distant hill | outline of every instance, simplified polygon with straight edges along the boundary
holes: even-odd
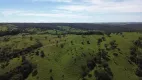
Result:
[[[35,27],[45,29],[58,29],[57,25],[58,26],[69,26],[75,28],[81,29],[94,30],[99,30],[109,32],[118,32],[133,31],[142,31],[142,23],[0,23],[0,25],[8,24],[12,24],[20,28],[31,27]]]

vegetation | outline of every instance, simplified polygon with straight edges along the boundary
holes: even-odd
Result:
[[[114,26],[118,28],[108,28],[111,30],[106,29],[104,26],[108,27],[112,27],[113,24],[102,24],[68,23],[54,23],[56,24],[48,23],[38,23],[40,24],[34,23],[17,23],[7,24],[1,23],[0,26],[0,80],[139,80],[142,76],[142,32],[141,34],[142,29],[138,27],[134,30],[131,26],[135,24],[133,24],[124,26],[120,24],[114,24]],[[134,25],[141,25],[138,23]],[[101,27],[95,27],[99,25]],[[130,28],[126,27],[130,26]]]

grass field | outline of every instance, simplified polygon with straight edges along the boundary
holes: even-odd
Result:
[[[96,69],[97,70],[101,69],[103,68],[99,66],[102,64],[99,64],[91,70],[87,71],[87,75],[86,75],[82,77],[83,69],[82,71],[82,66],[85,66],[87,69],[87,61],[91,60],[96,56],[99,51],[99,49],[103,49],[107,51],[110,60],[108,61],[107,62],[113,74],[113,80],[139,80],[139,77],[135,74],[137,66],[133,61],[131,65],[129,62],[130,52],[130,47],[134,45],[133,44],[132,42],[142,36],[142,34],[137,32],[123,32],[122,35],[114,33],[110,34],[110,36],[104,35],[76,35],[70,34],[58,36],[59,35],[43,34],[31,34],[25,35],[21,34],[12,36],[8,36],[0,37],[0,46],[1,48],[8,47],[12,49],[10,50],[14,50],[18,49],[21,50],[30,46],[37,43],[36,42],[37,40],[42,43],[43,46],[33,50],[34,51],[25,54],[26,59],[32,63],[37,65],[37,72],[38,72],[36,76],[32,76],[32,72],[26,79],[27,80],[97,80],[97,79],[94,73]],[[19,65],[21,64],[21,57],[16,57],[11,59],[10,59],[8,63],[10,64],[4,68],[0,68],[0,75],[10,71],[11,70],[15,68]],[[110,42],[112,41],[115,40],[117,45],[117,47],[121,50],[114,49],[110,50],[106,50],[105,45],[109,45],[107,46],[110,47]],[[40,55],[36,55],[37,51],[41,52],[42,50],[44,53],[45,57],[41,57]],[[98,39],[103,37],[106,39],[99,44],[101,45],[98,45]],[[5,64],[5,62],[1,62],[0,65]],[[8,38],[7,42],[6,40],[5,42],[4,38]],[[51,30],[48,30],[48,32],[52,32],[55,33]],[[118,54],[116,55],[118,56],[114,56],[114,53]],[[5,27],[0,29],[5,30]],[[33,30],[37,30],[35,29],[30,29]]]

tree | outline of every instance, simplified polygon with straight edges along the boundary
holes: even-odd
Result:
[[[46,56],[45,55],[43,51],[41,51],[41,56],[42,58]]]
[[[65,45],[61,44],[60,47],[63,48],[64,46]]]
[[[52,69],[51,68],[49,72],[52,73]]]
[[[61,35],[57,35],[58,38],[61,38]]]
[[[22,56],[22,61],[23,63],[26,59],[26,57],[24,56]]]
[[[4,36],[3,41],[7,41],[5,42],[9,41],[9,37],[5,37]]]
[[[37,69],[35,69],[34,71],[33,69],[32,76],[36,76],[38,73]]]
[[[39,56],[39,51],[36,51],[36,55]]]
[[[103,36],[102,39],[104,41],[107,39]]]
[[[92,78],[92,74],[88,74],[89,79],[91,76]]]
[[[47,39],[47,36],[45,36],[45,39]]]
[[[90,44],[89,40],[88,42],[87,40],[87,44]]]
[[[139,68],[137,68],[135,74],[140,77],[142,77],[142,70]]]
[[[33,39],[33,37],[31,35],[30,38],[31,42]]]
[[[100,44],[102,41],[102,40],[103,39],[99,38],[97,43],[98,43],[99,46]]]
[[[71,42],[72,46],[74,44],[72,40]]]
[[[116,49],[117,47],[116,41],[114,40],[110,42],[111,48],[112,49]]]
[[[94,68],[96,65],[96,63],[92,60],[91,60],[87,62],[87,66],[90,70],[94,69]]]
[[[112,76],[110,75],[108,74],[110,73],[108,73],[104,70],[101,68],[102,69],[95,70],[94,74],[96,78],[96,80],[112,80]]]
[[[113,54],[116,58],[118,55],[117,53],[113,53]]]
[[[52,76],[50,76],[50,80],[54,80]]]

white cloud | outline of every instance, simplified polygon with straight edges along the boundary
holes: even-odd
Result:
[[[108,12],[142,12],[142,1],[140,0],[125,0],[121,2],[114,1],[112,2],[113,1],[99,0],[86,0],[82,1],[87,3],[82,3],[82,5],[71,5],[61,6],[57,9],[60,9],[65,10],[73,12],[74,11],[80,11],[93,12],[91,13],[96,12],[105,12],[103,13]],[[84,5],[85,4],[87,5]]]
[[[88,16],[79,15],[71,14],[64,14],[58,13],[52,14],[54,13],[50,14],[52,13],[21,13],[17,15],[22,16],[29,16],[42,17],[53,17],[60,18],[64,17],[65,19],[65,17],[74,18],[81,18],[90,17]]]
[[[47,17],[60,18],[89,18],[90,16],[83,15],[79,14],[75,14],[66,12],[63,13],[57,10],[58,11],[54,11],[57,13],[52,13],[44,12],[44,13],[32,11],[26,11],[12,10],[2,10],[1,13],[2,15],[7,16],[20,16],[24,17],[22,16],[27,17]]]
[[[88,7],[87,6],[79,5],[71,5],[67,6],[62,6],[58,7],[58,9],[68,11],[82,11],[87,10]]]
[[[49,22],[52,18],[52,21],[61,21],[59,20],[66,21],[98,21],[96,20],[104,21],[106,20],[107,22],[110,18],[110,21],[112,21],[116,19],[116,21],[122,21],[123,19],[129,21],[128,19],[134,20],[132,19],[135,18],[135,20],[140,20],[141,16],[130,14],[132,13],[135,12],[135,13],[140,12],[142,12],[142,1],[140,0],[121,0],[120,2],[116,0],[80,0],[81,2],[73,0],[33,0],[34,2],[45,1],[50,2],[54,2],[56,6],[52,6],[51,5],[52,9],[48,9],[49,6],[44,5],[44,8],[41,10],[36,9],[30,10],[32,8],[27,9],[26,11],[11,9],[6,9],[0,10],[0,13],[4,16],[6,16],[3,18],[8,18],[12,16],[16,16],[17,20],[20,18],[24,18],[31,19],[31,21],[35,19],[32,18],[37,18],[34,20],[39,20],[41,21],[44,17],[44,21],[46,21],[46,19],[49,19]],[[55,2],[57,2],[65,2],[64,4],[60,3],[60,5],[57,5],[56,4],[59,4]],[[110,14],[114,14],[113,18],[112,15]],[[116,15],[120,13],[122,14],[118,15]],[[131,15],[128,16],[126,15],[129,14]],[[100,14],[101,12],[103,14]],[[25,21],[27,19],[23,20]],[[97,14],[98,12],[99,14]],[[125,14],[126,12],[127,14]],[[42,6],[41,7],[42,9]]]
[[[6,10],[1,10],[1,14],[4,14],[2,15],[7,16],[17,14],[23,12],[23,11],[16,10],[8,9]]]

